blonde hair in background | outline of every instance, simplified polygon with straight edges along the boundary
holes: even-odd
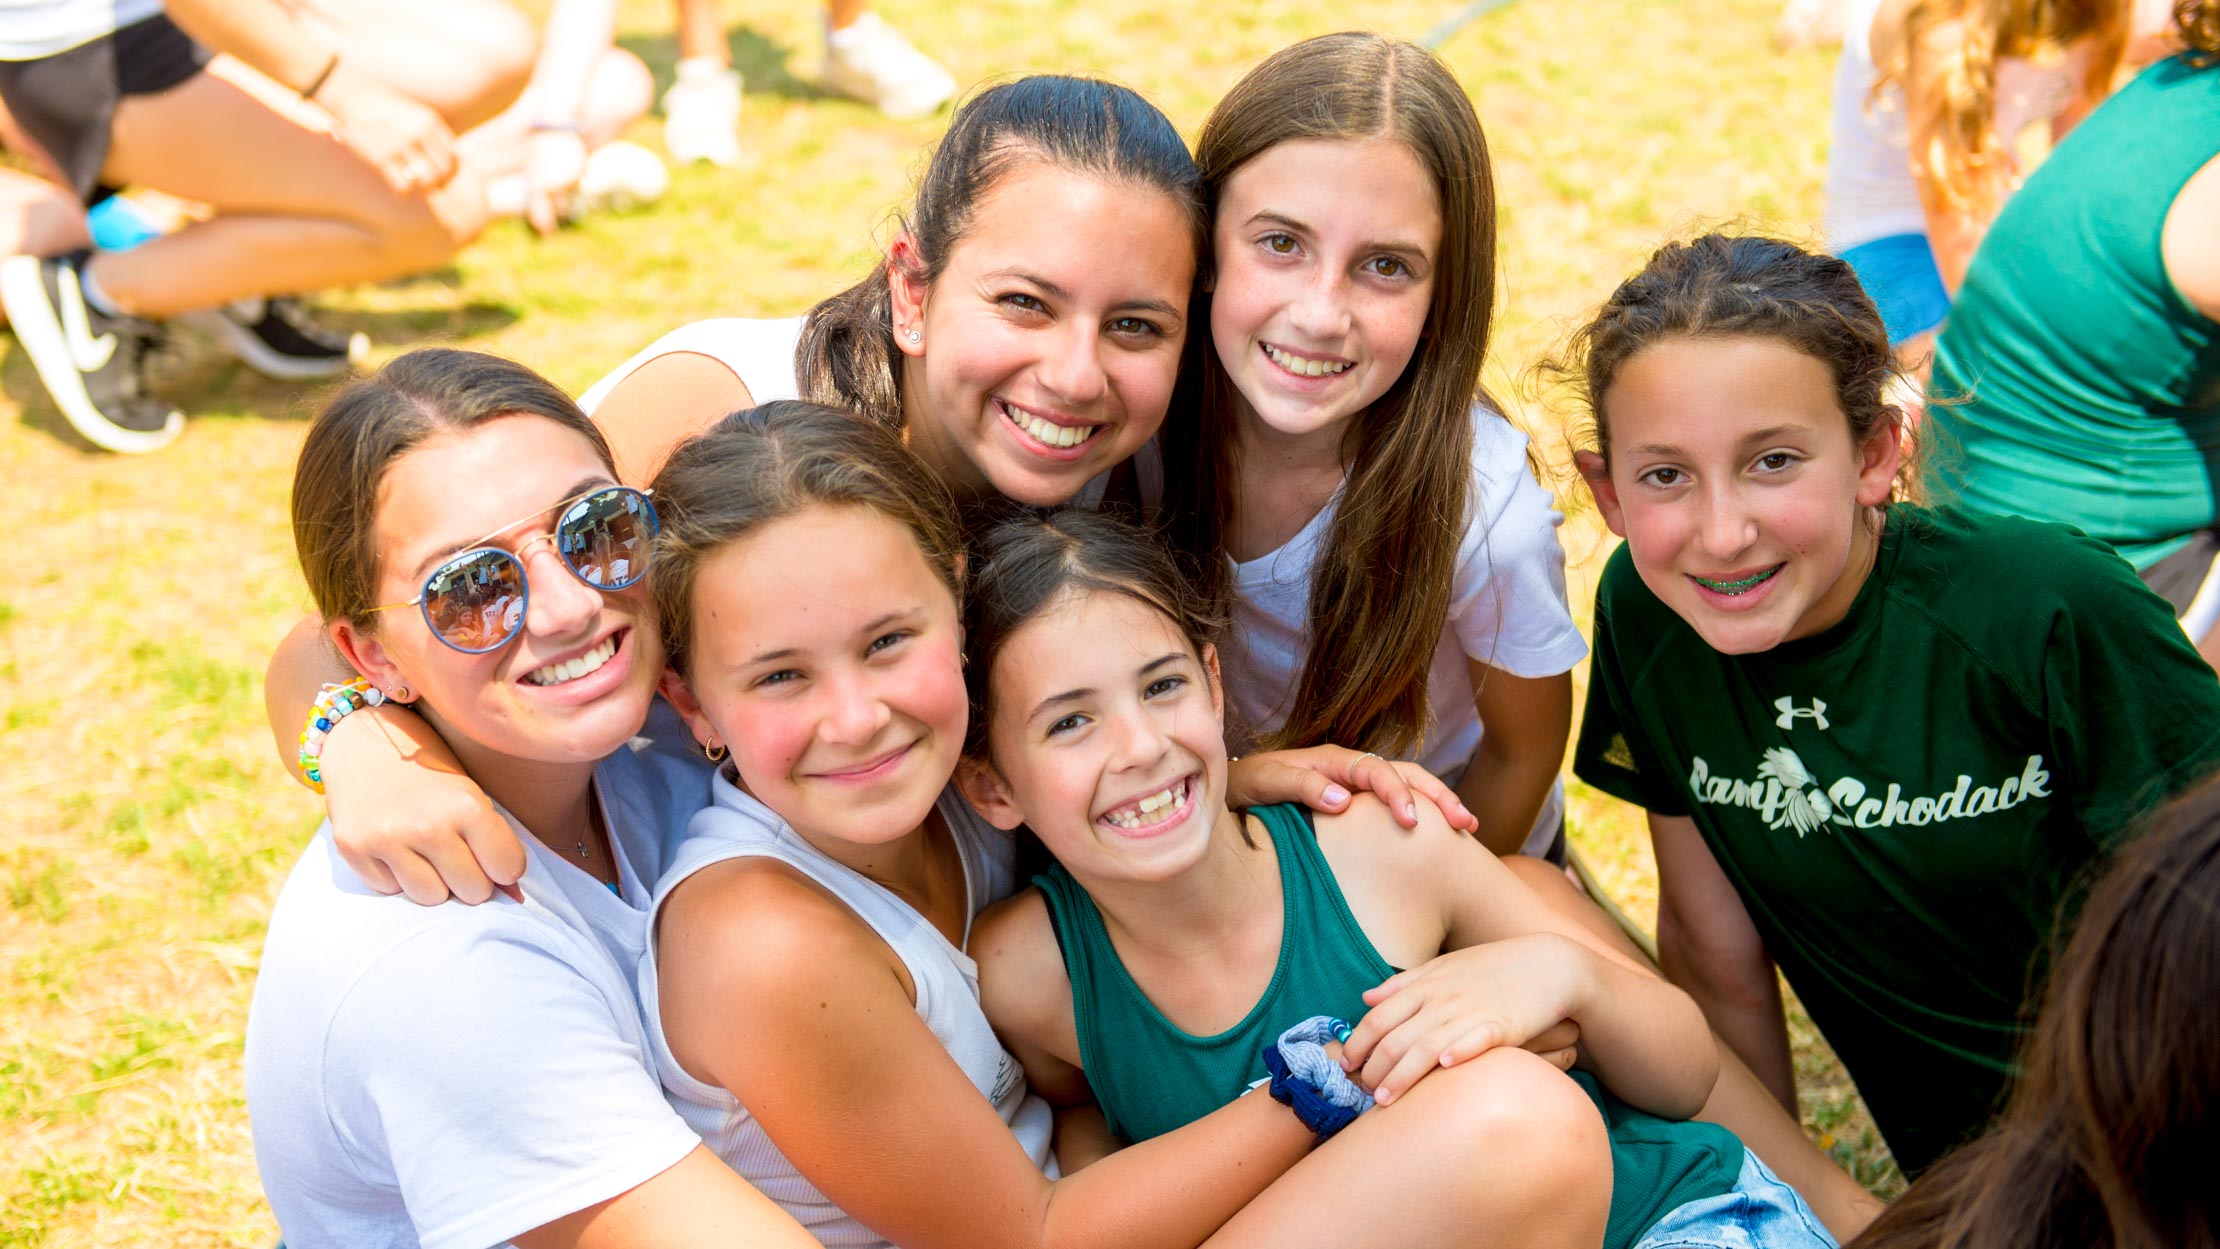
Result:
[[[2086,100],[2097,101],[2108,95],[2123,63],[2133,0],[1913,0],[1894,52],[1879,68],[1874,97],[1893,84],[1902,90],[1913,147],[1912,160],[1936,187],[1945,207],[1960,212],[1991,215],[2009,194],[2015,172],[2008,139],[1996,132],[1997,64],[2004,57],[2017,57],[2040,64],[2055,64],[2076,44],[2091,40],[2091,53],[2081,89]],[[1912,76],[1914,48],[1936,48],[1938,61],[1915,81]]]

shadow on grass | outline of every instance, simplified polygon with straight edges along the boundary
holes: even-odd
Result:
[[[790,67],[791,50],[766,38],[750,26],[740,26],[727,31],[727,50],[734,67],[741,73],[746,93],[775,95],[800,100],[832,98],[813,81],[796,75]],[[618,39],[619,45],[642,58],[655,76],[657,97],[675,81],[675,66],[679,53],[675,34],[625,34]]]

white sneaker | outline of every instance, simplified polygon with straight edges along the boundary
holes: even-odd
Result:
[[[920,52],[902,34],[868,11],[845,29],[829,30],[822,83],[828,90],[870,103],[883,114],[893,119],[915,119],[933,115],[956,94],[957,83],[947,69]]]
[[[646,147],[624,140],[614,140],[590,152],[579,180],[570,215],[575,216],[586,213],[625,212],[653,203],[668,189],[669,174],[661,159]]]
[[[664,143],[672,158],[682,164],[699,161],[730,168],[740,162],[741,148],[737,129],[741,111],[742,80],[737,71],[711,58],[686,58],[676,63],[677,79],[662,97]]]

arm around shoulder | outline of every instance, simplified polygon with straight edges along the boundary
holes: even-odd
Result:
[[[837,1206],[881,1236],[916,1249],[1168,1248],[1196,1244],[1306,1150],[1310,1134],[1277,1103],[1249,1098],[1167,1136],[1130,1148],[1053,1185],[916,1011],[875,936],[807,885],[751,864],[752,872],[705,870],[674,894],[661,933],[667,1032],[688,1070],[735,1093],[785,1156]],[[679,905],[698,881],[713,887]],[[668,1009],[687,1002],[684,1018]]]

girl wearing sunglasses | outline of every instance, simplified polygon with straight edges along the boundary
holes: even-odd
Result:
[[[710,1154],[664,1101],[642,1057],[645,1036],[630,976],[645,933],[641,915],[660,870],[660,831],[701,801],[707,770],[630,753],[664,664],[641,582],[658,519],[646,495],[618,485],[603,437],[561,391],[520,366],[473,352],[414,351],[340,393],[318,416],[301,450],[292,507],[300,560],[332,643],[384,698],[411,706],[492,804],[526,860],[514,890],[488,907],[419,907],[371,892],[339,859],[327,824],[290,875],[272,915],[246,1037],[247,1094],[261,1178],[286,1238],[294,1244],[583,1246],[611,1244],[811,1246],[803,1230]]]
[[[1008,500],[1040,505],[1138,495],[1140,488],[1126,462],[1162,425],[1173,392],[1203,229],[1196,168],[1171,122],[1138,94],[1109,82],[1041,75],[987,89],[959,110],[924,171],[903,227],[874,273],[799,319],[702,321],[666,335],[588,391],[582,403],[610,438],[621,480],[644,485],[674,447],[736,409],[800,395],[903,428],[909,445],[970,512]],[[438,741],[406,717],[380,708],[333,736],[323,758],[342,855],[374,887],[433,904],[451,895],[479,902],[523,868],[523,855],[476,789],[440,775]],[[1426,795],[1467,828],[1472,820],[1445,785],[1413,765],[1406,774],[1375,756],[1333,746],[1252,756],[1236,771],[1236,791],[1338,812],[1356,789],[1377,790],[1407,827],[1416,826],[1415,794]],[[282,645],[265,680],[271,727],[288,761],[317,683],[345,677],[304,626]]]

